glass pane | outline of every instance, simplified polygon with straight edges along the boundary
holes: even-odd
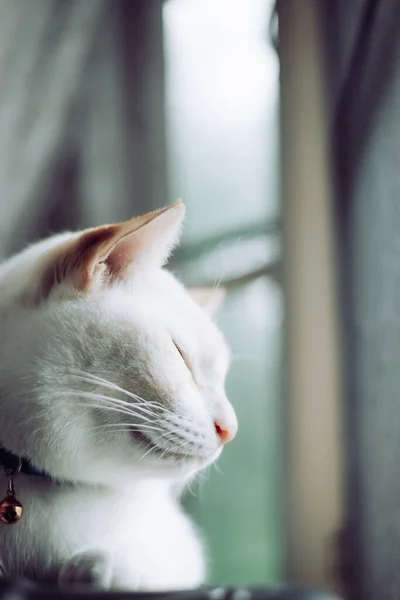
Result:
[[[170,0],[165,4],[164,18],[167,83],[166,97],[167,101],[168,144],[171,190],[171,198],[182,196],[188,207],[188,218],[185,233],[186,239],[198,239],[230,228],[274,218],[277,211],[277,170],[276,151],[278,135],[277,107],[278,87],[278,60],[267,38],[271,1],[261,0]]]
[[[196,498],[188,497],[189,506],[206,535],[210,549],[212,583],[238,585],[277,582],[281,577],[280,478],[280,370],[281,317],[282,301],[279,287],[264,277],[229,294],[218,321],[230,344],[233,354],[233,361],[227,384],[227,392],[237,412],[240,429],[237,438],[224,452],[216,468],[211,470],[204,482],[193,486]]]
[[[274,226],[279,211],[278,200],[277,138],[278,74],[277,60],[268,40],[268,24],[272,3],[264,0],[169,0],[164,7],[164,23],[167,87],[168,152],[171,198],[182,196],[188,209],[183,245],[175,267],[187,284],[216,283],[245,277],[251,272],[257,272],[280,260],[280,238],[278,228]],[[282,322],[282,302],[280,286],[264,275],[249,283],[238,285],[229,293],[218,320],[232,349],[234,358],[227,384],[228,394],[238,413],[240,434],[226,450],[217,467],[206,474],[205,481],[191,485],[195,496],[188,495],[186,503],[205,534],[211,560],[211,583],[237,585],[278,582],[281,578],[281,439],[280,396]]]

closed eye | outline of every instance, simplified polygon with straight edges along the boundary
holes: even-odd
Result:
[[[185,363],[188,369],[192,372],[192,370],[185,354],[181,348],[177,343],[175,340],[172,340],[174,345]]]
[[[173,339],[172,340],[174,345],[179,353],[185,364],[190,373],[195,384],[198,385],[198,381],[191,363],[184,351],[182,349],[177,342]]]

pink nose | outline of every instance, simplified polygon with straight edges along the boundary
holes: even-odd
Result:
[[[233,440],[236,435],[238,426],[236,421],[226,422],[220,421],[214,421],[215,430],[222,444],[225,444]]]

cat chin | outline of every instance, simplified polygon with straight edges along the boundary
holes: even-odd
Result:
[[[164,466],[167,470],[179,468],[194,467],[198,471],[212,464],[220,455],[222,451],[222,446],[218,446],[215,450],[206,455],[189,455],[182,453],[170,451],[166,448],[162,448],[147,435],[141,431],[135,430],[132,434],[132,438],[141,445],[144,444],[146,449],[144,455],[142,454],[143,459],[148,453],[148,463],[164,469]]]
[[[167,479],[183,479],[192,477],[215,462],[221,454],[223,448],[219,447],[207,457],[182,457],[181,459],[169,457],[159,461],[155,460],[148,461],[148,472]]]

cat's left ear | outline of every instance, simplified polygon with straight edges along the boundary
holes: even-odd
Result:
[[[115,281],[120,281],[127,278],[136,270],[160,267],[166,262],[174,246],[178,243],[185,212],[185,207],[180,199],[170,206],[132,219],[125,222],[86,230],[63,247],[53,259],[46,272],[43,287],[45,297],[55,285],[69,281],[75,289],[87,293],[108,285]]]
[[[189,288],[188,292],[191,298],[200,306],[204,309],[206,313],[212,317],[216,314],[220,307],[226,295],[226,291],[223,287],[214,288],[201,287],[197,288]]]
[[[112,275],[122,274],[143,264],[147,268],[151,266],[161,267],[166,263],[174,247],[178,244],[185,213],[185,206],[180,198],[173,204],[163,209],[151,212],[121,224],[111,248],[106,250],[106,255],[103,259]]]

